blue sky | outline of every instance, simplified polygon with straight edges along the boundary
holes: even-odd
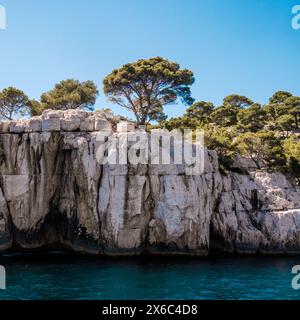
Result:
[[[287,90],[300,96],[300,30],[296,31],[291,26],[291,10],[294,5],[300,4],[300,0],[152,0],[0,0],[0,4],[5,6],[7,11],[7,30],[0,32],[0,89],[9,86],[15,86],[22,89],[32,98],[39,98],[40,94],[52,88],[56,82],[68,78],[96,81],[101,91],[97,104],[98,108],[109,106],[116,112],[125,114],[119,107],[109,105],[102,93],[102,80],[111,70],[124,64],[142,58],[161,56],[178,62],[183,67],[194,71],[196,81],[192,88],[193,95],[196,100],[207,100],[219,105],[225,95],[236,93],[245,95],[256,101],[265,103],[275,90]],[[166,107],[168,115],[173,116],[182,114],[186,108],[180,104]]]

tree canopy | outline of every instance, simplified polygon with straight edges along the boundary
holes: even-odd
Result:
[[[201,101],[195,103],[187,109],[185,115],[190,118],[196,119],[201,123],[209,123],[210,121],[210,116],[213,111],[214,111],[214,107],[213,103],[209,102]]]
[[[283,143],[283,147],[287,158],[287,169],[290,174],[295,177],[299,185],[300,183],[300,141],[298,137],[294,134],[292,134],[289,138],[285,139]]]
[[[267,116],[267,120],[271,128],[284,132],[288,133],[294,130],[299,129],[300,123],[300,97],[294,96],[291,93],[283,91],[277,91],[270,99],[270,103],[265,106],[264,110]]]
[[[237,116],[237,123],[238,127],[241,131],[248,132],[246,131],[256,132],[263,129],[266,124],[266,114],[264,110],[261,105],[257,103],[252,103],[248,108],[239,110]]]
[[[242,109],[240,108],[245,108],[253,104],[253,101],[247,97],[236,94],[232,94],[224,98],[223,102],[223,106],[229,106],[235,108]]]
[[[191,105],[194,101],[191,96],[190,86],[194,83],[194,76],[191,70],[181,69],[179,64],[159,57],[156,58],[142,59],[136,62],[127,64],[120,68],[115,70],[105,78],[103,82],[104,88],[104,92],[109,98],[109,100],[133,112],[139,125],[148,123],[152,120],[156,120],[161,121],[166,119],[165,115],[163,111],[163,106],[174,103],[179,97],[184,104]]]
[[[85,109],[91,111],[93,110],[95,105],[98,92],[97,86],[91,81],[80,82],[77,80],[72,79],[68,79],[62,81],[55,85],[54,89],[41,95],[41,104],[40,109],[52,109],[56,110],[79,109]]]
[[[237,132],[234,128],[230,129],[224,127],[220,127],[208,124],[203,127],[204,131],[205,143],[206,147],[217,152],[219,157],[220,163],[222,165],[226,168],[230,168],[234,157],[237,154],[234,142],[234,140],[237,136]]]
[[[28,96],[21,90],[13,87],[9,87],[4,89],[0,92],[0,117],[1,119],[10,120],[18,116],[23,116],[29,113],[30,103]]]
[[[280,140],[273,132],[263,130],[256,133],[251,132],[247,132],[242,134],[238,136],[236,142],[237,150],[240,154],[248,157],[252,159],[255,163],[258,169],[262,168],[261,167],[261,163],[267,163],[271,167],[277,168],[285,164],[285,158],[283,148],[281,144]]]
[[[290,93],[285,91],[278,91],[276,92],[275,92],[273,96],[269,99],[270,104],[278,104],[282,103],[288,98],[294,96]]]
[[[170,130],[176,128],[183,129],[187,128],[194,129],[200,128],[204,129],[206,146],[217,151],[221,166],[230,170],[232,161],[237,154],[250,158],[255,162],[258,169],[262,165],[271,169],[282,170],[290,173],[297,179],[300,185],[300,156],[298,151],[300,150],[300,134],[299,130],[300,120],[300,98],[286,91],[278,91],[269,99],[269,103],[265,105],[259,104],[244,96],[236,95],[236,94],[225,97],[221,106],[212,108],[212,104],[202,101],[189,107],[183,116],[176,118],[172,118],[164,122],[163,126]]]
[[[228,96],[223,99],[223,104],[219,107],[214,110],[211,115],[211,118],[214,123],[220,126],[228,127],[236,125],[238,121],[238,115],[239,111],[253,104],[253,101],[248,98],[247,97],[235,94],[233,94]]]

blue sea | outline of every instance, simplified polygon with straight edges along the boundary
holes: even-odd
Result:
[[[291,285],[293,276],[291,270],[294,265],[300,265],[300,257],[280,257],[258,256],[239,257],[235,256],[217,256],[206,258],[179,258],[181,259],[150,257],[125,259],[115,258],[77,257],[58,253],[53,253],[45,255],[8,255],[0,257],[0,264],[6,268],[7,277],[6,282],[7,290],[0,290],[0,300],[14,299],[41,300],[48,299],[52,300],[89,299],[97,300],[110,299],[222,299],[230,300],[235,299],[257,299],[261,300],[270,299],[285,299],[300,300],[300,291],[294,290]]]

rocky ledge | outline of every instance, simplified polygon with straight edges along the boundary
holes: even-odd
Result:
[[[177,166],[169,167],[162,165],[100,165],[95,152],[100,149],[95,137],[98,131],[111,131],[111,124],[102,113],[88,113],[80,111],[46,111],[42,116],[22,121],[1,122],[0,127],[0,252],[14,251],[59,250],[100,255],[116,255],[165,254],[204,256],[215,250],[234,253],[300,254],[300,194],[293,182],[281,173],[271,173],[252,170],[246,175],[230,172],[225,175],[220,173],[217,155],[214,151],[205,151],[205,167],[202,175],[192,176],[186,175]],[[130,131],[136,130],[133,124],[121,123],[113,134],[118,139],[124,134],[125,128]],[[105,153],[109,142],[103,141],[101,151]]]

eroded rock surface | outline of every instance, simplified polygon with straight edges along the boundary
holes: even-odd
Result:
[[[229,173],[225,176],[220,173],[217,156],[214,151],[205,151],[205,168],[201,175],[187,176],[180,166],[142,164],[138,165],[117,165],[99,164],[98,157],[106,153],[109,142],[97,138],[100,130],[105,135],[112,134],[123,140],[126,126],[132,133],[134,126],[123,123],[118,126],[118,133],[109,133],[112,125],[99,113],[89,113],[78,111],[55,112],[47,111],[42,116],[23,121],[0,123],[0,251],[15,250],[68,250],[82,253],[116,255],[135,255],[144,253],[167,254],[207,255],[212,250],[242,253],[300,253],[300,192],[282,173],[252,172],[248,175]]]

